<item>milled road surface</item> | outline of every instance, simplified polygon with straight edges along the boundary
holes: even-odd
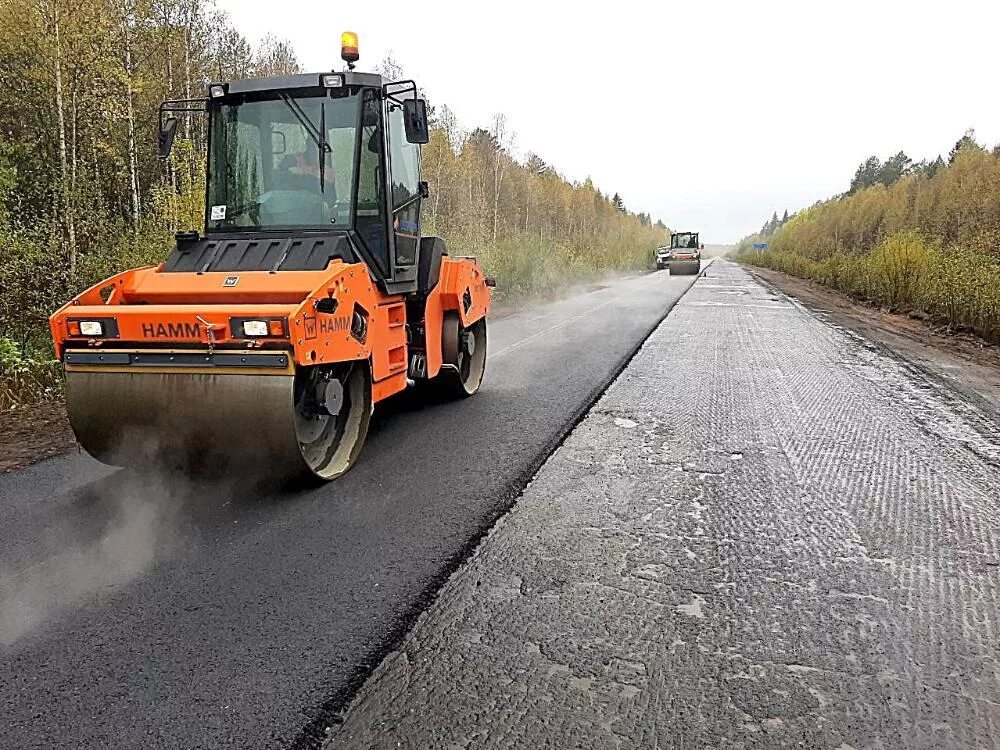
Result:
[[[0,478],[0,748],[278,748],[318,746],[329,720],[395,642],[482,533],[507,508],[539,465],[693,280],[660,273],[624,281],[491,323],[488,376],[480,395],[464,402],[422,406],[403,400],[379,412],[360,464],[344,478],[322,488],[296,491],[249,490],[232,478],[216,486],[190,486],[172,477],[140,477],[101,466],[83,455],[66,456]]]
[[[936,748],[1000,746],[1000,421],[939,379],[768,290],[730,262],[716,262],[685,296],[618,379],[538,473],[521,498],[447,584],[401,645],[373,674],[330,739],[329,748],[759,748]]]

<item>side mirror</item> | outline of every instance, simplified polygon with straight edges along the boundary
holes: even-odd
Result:
[[[700,243],[700,250],[704,250],[705,248],[705,246],[703,242],[701,245]]]
[[[166,119],[161,123],[158,135],[158,151],[160,159],[167,159],[171,151],[178,124],[178,119],[171,117]]]
[[[426,102],[422,99],[405,99],[403,103],[403,114],[405,133],[408,142],[416,144],[425,144],[429,142],[429,128],[426,109]]]

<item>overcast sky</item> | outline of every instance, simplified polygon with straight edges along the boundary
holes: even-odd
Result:
[[[489,125],[494,112],[506,113],[520,154],[533,150],[573,180],[590,176],[605,193],[620,192],[630,210],[649,212],[675,229],[700,230],[706,243],[731,242],[758,228],[773,211],[793,211],[846,189],[858,163],[873,153],[884,157],[901,149],[916,160],[944,155],[967,128],[975,128],[980,141],[992,146],[1000,142],[1000,94],[998,90],[1000,7],[999,0],[842,0],[821,4],[807,0],[720,0],[576,2],[509,0],[502,2],[362,2],[358,0],[217,0],[251,41],[271,32],[292,42],[306,71],[340,69],[339,34],[348,29],[360,33],[361,70],[375,67],[389,50],[436,104],[448,104],[464,128]]]

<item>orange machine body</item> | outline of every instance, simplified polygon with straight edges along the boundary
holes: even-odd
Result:
[[[246,351],[250,353],[279,350],[288,352],[293,365],[307,366],[368,359],[371,365],[373,402],[381,400],[406,388],[411,350],[420,350],[426,355],[426,378],[437,376],[442,364],[442,322],[445,312],[456,311],[463,326],[468,326],[489,314],[490,292],[478,262],[472,258],[443,257],[439,280],[423,302],[423,320],[407,319],[420,306],[409,304],[408,295],[387,295],[377,287],[364,264],[333,260],[321,271],[162,273],[160,267],[139,268],[116,275],[83,292],[51,315],[50,324],[57,358],[65,360],[67,351]],[[246,319],[267,321],[269,335],[249,339],[240,326]],[[103,336],[82,336],[79,323],[83,321],[102,321]]]

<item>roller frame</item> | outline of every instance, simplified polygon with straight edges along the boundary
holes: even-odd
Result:
[[[67,376],[67,401],[72,426],[82,445],[98,459],[115,465],[160,459],[190,468],[242,464],[268,467],[268,473],[301,473],[304,468],[295,440],[293,394],[296,371],[362,361],[370,370],[371,406],[407,387],[409,354],[413,346],[425,351],[428,379],[440,375],[444,359],[442,323],[447,313],[457,317],[464,329],[488,315],[491,295],[475,259],[444,257],[438,283],[423,301],[422,339],[414,340],[407,316],[408,296],[383,294],[363,264],[332,261],[325,271],[243,272],[236,287],[224,286],[227,273],[165,274],[156,266],[125,272],[92,287],[61,308],[49,319],[57,356],[63,361]],[[251,339],[233,335],[232,318],[284,320],[286,336]],[[89,319],[114,320],[114,338],[71,337],[68,322]],[[356,309],[368,319],[363,337],[350,326]],[[322,300],[336,299],[333,313],[319,312]]]

